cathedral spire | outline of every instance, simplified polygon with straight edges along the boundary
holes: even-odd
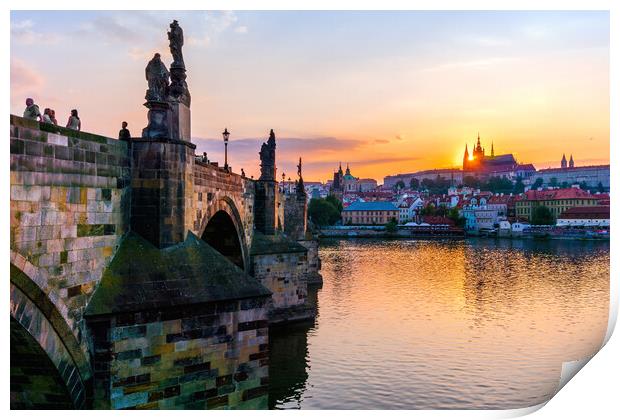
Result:
[[[491,157],[494,157],[494,144],[492,140],[491,155]]]
[[[569,167],[572,168],[574,167],[574,162],[572,154],[571,153],[569,163]]]
[[[561,162],[561,168],[566,168],[567,166],[567,161],[565,155],[566,154],[563,154]]]

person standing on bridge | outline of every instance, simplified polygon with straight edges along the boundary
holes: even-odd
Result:
[[[50,124],[52,124],[52,121],[50,116],[50,112],[51,112],[50,108],[45,108],[42,117],[42,122]]]
[[[122,124],[122,128],[119,132],[119,140],[129,140],[131,137],[130,131],[127,129],[128,123],[125,121],[123,121]]]
[[[50,111],[49,115],[53,125],[58,125],[57,119],[55,117],[55,111],[54,109],[50,109]]]
[[[35,104],[33,99],[31,98],[27,98],[26,101],[26,108],[24,111],[23,116],[25,119],[42,121],[42,116],[39,109],[38,105]]]
[[[75,130],[80,131],[81,129],[81,121],[78,115],[78,111],[76,109],[72,109],[74,110],[71,110],[71,114],[67,123],[66,127]]]

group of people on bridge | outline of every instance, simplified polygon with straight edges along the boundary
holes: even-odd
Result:
[[[58,125],[57,119],[55,117],[55,110],[46,107],[42,115],[38,105],[34,103],[33,98],[26,98],[26,107],[23,114],[24,118],[49,124]],[[81,121],[78,115],[77,109],[72,109],[66,126],[68,128],[79,131],[81,130]],[[123,121],[121,131],[120,129],[118,138],[122,140],[127,140],[131,138],[131,134],[127,128],[128,124],[126,121]]]
[[[26,107],[23,114],[24,118],[50,124],[58,125],[55,115],[55,110],[46,107],[42,115],[40,111],[39,106],[35,104],[33,98],[26,98]],[[68,128],[79,131],[81,130],[81,121],[78,115],[77,109],[72,109],[66,126]]]

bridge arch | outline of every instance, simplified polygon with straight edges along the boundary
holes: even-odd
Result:
[[[11,264],[10,299],[11,353],[11,408],[86,408],[90,399],[89,388],[91,373],[87,358],[69,326],[54,304],[37,284],[19,268]],[[28,271],[37,273],[31,267]],[[40,387],[45,382],[45,388]]]
[[[247,272],[249,267],[249,251],[245,235],[242,221],[239,213],[232,199],[224,197],[217,201],[211,210],[210,217],[205,218],[203,225],[200,231],[202,239],[227,258],[232,262]]]

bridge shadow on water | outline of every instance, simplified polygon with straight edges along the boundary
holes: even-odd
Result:
[[[280,409],[284,408],[301,409],[301,398],[306,387],[310,367],[308,349],[308,335],[316,326],[316,321],[308,321],[281,326],[270,327],[269,346],[270,350],[269,385],[269,399],[268,403],[269,409]],[[318,319],[318,291],[320,287],[308,285],[308,304],[316,309]]]

